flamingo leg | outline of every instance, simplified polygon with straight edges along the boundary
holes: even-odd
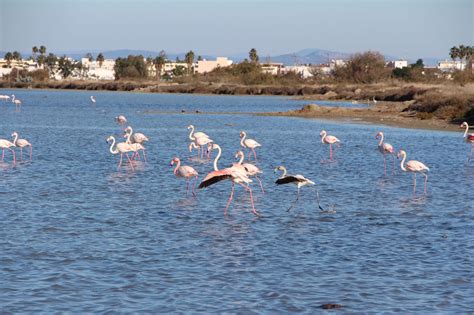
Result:
[[[20,148],[20,160],[22,160],[22,148]]]
[[[197,181],[197,176],[195,176],[194,185],[193,183],[192,192],[193,196],[196,197],[195,188]]]
[[[118,168],[120,168],[122,164],[123,154],[122,152],[120,155],[120,160],[118,166]]]
[[[134,167],[132,163],[132,161],[129,156],[128,153],[126,155],[129,162],[129,166],[130,165],[133,170],[134,168]]]
[[[393,160],[392,175],[396,174],[395,173],[395,162],[396,158],[394,154],[392,154]]]
[[[32,146],[30,146],[30,162],[32,159]]]
[[[4,160],[4,156],[5,152],[3,148],[2,150],[2,163]]]
[[[243,188],[249,192],[252,208],[252,212],[256,217],[260,216],[260,215],[256,210],[254,204],[252,189],[248,186],[240,183],[240,184]]]
[[[147,163],[146,153],[145,155],[145,150],[142,150],[145,163],[146,161]]]
[[[414,172],[414,180],[413,187],[414,187],[413,190],[414,195],[416,192],[416,172]]]
[[[291,205],[287,210],[288,213],[296,204],[299,199],[300,195],[300,187],[298,187],[297,192],[297,196],[296,198],[292,203]]]
[[[386,156],[387,155],[383,154],[384,162],[384,175],[386,176],[387,175],[386,172]]]
[[[424,192],[426,195],[427,189],[427,185],[428,175],[422,172],[421,174],[425,176],[424,187]]]
[[[332,144],[330,144],[330,160],[332,160],[332,154],[333,156],[332,149]]]
[[[254,148],[252,148],[253,153],[254,155],[255,161],[257,161],[256,152]]]
[[[255,177],[258,181],[260,185],[262,193],[265,193],[265,191],[264,191],[262,183],[259,177],[257,176],[259,175],[255,175]]]
[[[229,198],[226,206],[224,210],[224,215],[227,215],[227,210],[232,200],[234,192],[234,182],[232,182],[232,185],[231,194]]]
[[[186,185],[187,183],[186,188],[186,195],[188,195],[189,189],[189,179],[186,179]]]
[[[248,157],[249,162],[251,158],[251,150],[249,150]]]
[[[10,148],[8,149],[12,152],[13,158],[13,164],[16,164],[16,155],[14,150]]]
[[[468,160],[468,164],[471,160],[473,155],[474,147],[474,143],[473,146],[471,148],[470,155],[469,153]]]

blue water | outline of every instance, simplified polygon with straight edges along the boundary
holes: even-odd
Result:
[[[93,92],[98,102],[94,108],[89,102],[90,92],[3,90],[2,94],[14,92],[24,103],[19,114],[10,103],[0,103],[0,138],[8,138],[14,130],[33,144],[33,161],[11,165],[9,152],[0,168],[0,312],[121,312],[200,313],[316,313],[322,303],[338,303],[344,306],[340,311],[352,313],[465,313],[474,309],[474,204],[471,199],[474,188],[474,163],[465,164],[469,146],[463,142],[462,133],[416,130],[295,118],[218,114],[209,115],[193,114],[194,110],[231,112],[281,111],[300,107],[308,102],[275,97],[174,95]],[[198,170],[201,180],[212,168],[211,163],[196,163],[188,159],[186,126],[191,123],[211,136],[224,149],[220,167],[229,165],[239,147],[239,131],[244,130],[262,144],[258,154],[265,194],[253,183],[255,204],[262,217],[257,219],[250,211],[248,195],[238,187],[227,217],[222,213],[230,191],[230,182],[222,182],[199,192],[197,198],[185,197],[185,182],[174,177],[168,162],[176,155]],[[117,170],[118,156],[110,155],[105,138],[122,133],[112,118],[124,113],[135,130],[149,135],[148,163],[137,162],[135,171],[125,166]],[[400,171],[398,163],[395,176],[383,176],[383,161],[374,138],[378,130],[384,131],[388,142],[407,151],[408,158],[422,161],[430,167],[427,196],[423,195],[421,178],[416,196],[412,191],[412,176]],[[285,212],[296,195],[295,186],[275,186],[273,168],[283,163],[290,173],[300,173],[316,182],[324,209],[334,209],[336,213],[323,213],[318,210],[314,191],[303,186],[299,203],[289,212]],[[336,162],[327,164],[328,147],[320,143],[319,132],[322,128],[341,139],[343,146],[335,151]]]

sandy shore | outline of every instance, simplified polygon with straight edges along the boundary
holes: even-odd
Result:
[[[291,110],[286,112],[260,113],[257,115],[268,116],[286,116],[291,117],[314,118],[326,119],[356,123],[372,123],[405,128],[454,131],[459,131],[459,126],[448,122],[444,120],[432,119],[422,120],[416,117],[416,112],[407,111],[408,106],[413,103],[411,100],[406,102],[378,102],[377,106],[372,106],[364,108],[349,108],[322,106],[315,104],[306,105],[301,110]]]

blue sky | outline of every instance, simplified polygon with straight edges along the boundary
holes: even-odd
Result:
[[[32,46],[44,44],[51,51],[96,51],[118,49],[140,49],[158,51],[162,49],[168,52],[183,52],[192,49],[198,54],[227,55],[246,52],[254,46],[261,55],[274,55],[296,51],[306,48],[318,48],[352,53],[367,50],[376,50],[389,55],[408,58],[447,56],[450,47],[461,43],[474,45],[474,0],[291,0],[286,1],[244,0],[73,0],[0,0],[0,51],[13,50],[30,51]]]

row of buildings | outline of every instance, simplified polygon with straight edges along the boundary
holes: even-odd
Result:
[[[262,72],[277,75],[293,72],[304,78],[308,78],[318,73],[322,75],[328,75],[336,68],[344,65],[346,61],[339,59],[335,59],[328,64],[314,65],[304,65],[286,66],[282,63],[275,63],[269,62],[261,64]],[[115,80],[115,74],[114,67],[116,61],[112,59],[107,59],[101,62],[97,61],[92,61],[87,58],[81,58],[82,69],[74,72],[71,78],[76,79],[109,80]],[[233,61],[225,57],[217,57],[217,60],[200,60],[191,65],[193,73],[205,74],[217,68],[223,68],[232,65]],[[8,63],[3,57],[0,61],[0,77],[9,74],[13,68],[22,69],[32,71],[44,68],[32,60],[13,60]],[[443,72],[451,72],[455,70],[464,70],[467,63],[456,60],[445,60],[438,62],[437,69]],[[189,64],[182,62],[175,62],[169,61],[164,64],[161,70],[161,76],[167,75],[171,77],[176,68],[181,67],[188,72]],[[408,67],[408,61],[404,60],[395,60],[387,63],[387,67],[394,68],[401,68]],[[147,69],[150,77],[156,77],[156,67],[152,64],[148,64]],[[57,69],[50,69],[52,78],[59,80],[63,79]]]

